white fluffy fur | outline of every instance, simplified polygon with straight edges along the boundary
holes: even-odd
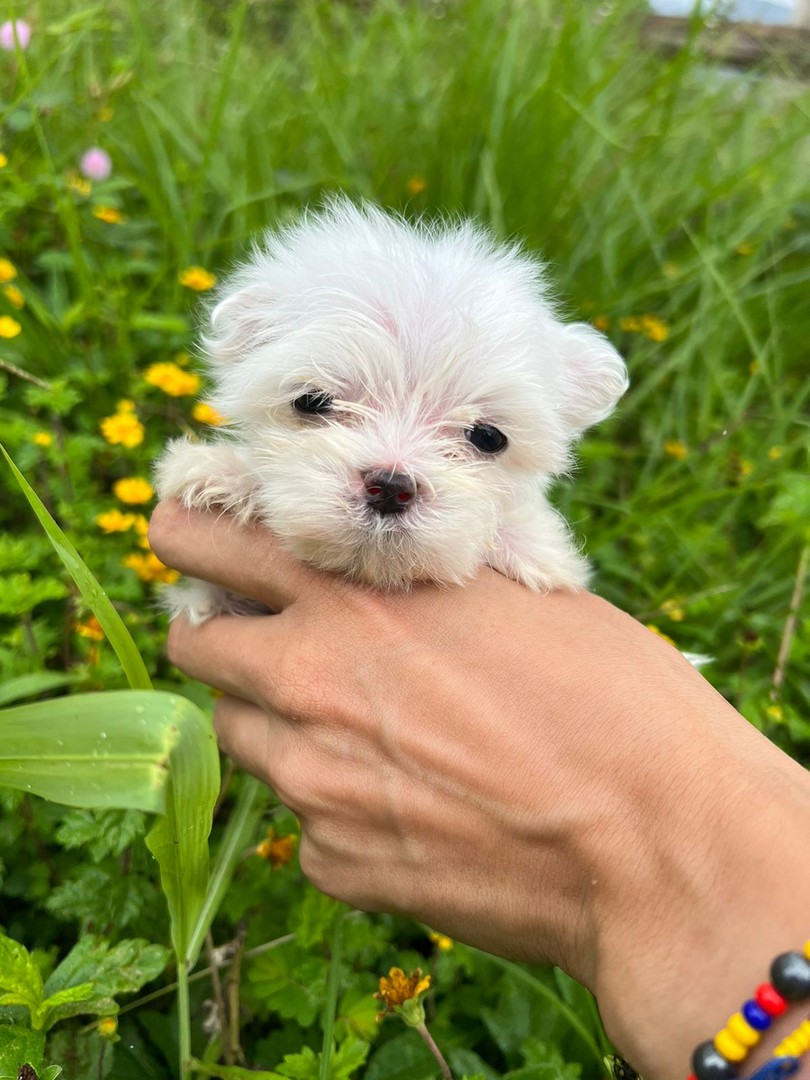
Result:
[[[608,415],[627,386],[626,366],[606,338],[586,324],[562,324],[550,300],[541,264],[515,247],[500,244],[471,222],[414,225],[366,204],[359,208],[343,197],[265,240],[218,292],[203,343],[216,387],[210,402],[231,421],[212,444],[173,441],[156,466],[159,497],[178,497],[189,507],[221,507],[241,520],[261,519],[295,557],[385,589],[401,588],[418,579],[461,584],[484,562],[534,589],[578,588],[587,581],[587,564],[545,494],[553,478],[571,466],[571,445],[586,428]],[[408,474],[417,484],[418,496],[404,514],[376,517],[366,505],[362,474],[376,468]],[[236,604],[224,591],[193,582],[174,591],[169,605],[199,620]],[[468,443],[463,432],[477,422],[492,424],[508,437],[508,447],[498,455],[483,454]],[[292,408],[293,399],[317,389],[335,396],[333,411],[324,417],[302,417]]]

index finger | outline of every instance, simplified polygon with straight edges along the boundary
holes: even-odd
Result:
[[[176,500],[165,500],[156,506],[149,525],[149,545],[164,564],[185,574],[219,585],[247,598],[261,601],[274,611],[281,611],[306,592],[316,588],[323,575],[299,562],[281,549],[279,542],[267,528],[258,523],[240,524],[224,512],[192,510]]]

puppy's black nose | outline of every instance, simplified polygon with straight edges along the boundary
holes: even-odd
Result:
[[[416,484],[407,474],[378,470],[374,470],[363,474],[367,504],[377,513],[381,515],[395,514],[404,512],[416,497]]]

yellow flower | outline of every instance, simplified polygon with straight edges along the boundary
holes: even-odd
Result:
[[[99,1019],[97,1027],[100,1035],[105,1038],[109,1038],[117,1034],[118,1024],[116,1016],[106,1016]]]
[[[116,532],[124,532],[129,530],[135,525],[136,515],[123,512],[117,509],[99,513],[94,519],[96,524],[101,528],[104,533],[108,534]]]
[[[779,722],[784,719],[784,712],[781,706],[777,704],[771,704],[765,710],[767,715],[773,720]]]
[[[277,837],[272,827],[267,829],[267,837],[255,847],[255,854],[267,860],[273,869],[278,869],[288,864],[293,858],[298,839],[295,833]]]
[[[49,433],[44,431],[35,433],[31,440],[40,447],[47,447],[53,444],[53,436]]]
[[[144,553],[134,552],[124,557],[122,564],[128,568],[132,569],[143,582],[157,582],[170,584],[176,581],[180,575],[178,571],[166,567],[152,551]]]
[[[684,620],[685,616],[685,611],[678,600],[673,599],[665,601],[662,605],[661,611],[671,619],[676,622],[680,622]]]
[[[650,314],[646,314],[641,317],[641,330],[650,340],[658,342],[666,340],[669,335],[669,328],[658,316]]]
[[[153,363],[143,375],[146,382],[162,390],[168,395],[177,397],[194,394],[199,390],[200,382],[200,377],[194,373],[185,371],[176,364],[171,362]]]
[[[108,122],[114,117],[114,109],[110,106],[104,106],[100,111],[98,115],[100,122]]]
[[[146,479],[139,477],[119,479],[113,486],[113,492],[120,501],[129,504],[142,504],[150,501],[154,495],[154,490],[152,486]]]
[[[17,277],[17,271],[13,264],[7,258],[0,258],[0,284],[5,284]]]
[[[682,461],[687,457],[689,452],[687,447],[681,440],[675,439],[669,439],[664,442],[663,447],[665,454],[677,460]]]
[[[754,463],[747,459],[742,459],[739,463],[738,470],[740,478],[747,478],[754,472]]]
[[[92,185],[91,181],[81,176],[75,172],[68,173],[67,185],[68,189],[85,198],[90,196],[92,189]]]
[[[134,520],[133,527],[135,532],[139,538],[138,543],[140,547],[150,551],[148,539],[149,520],[143,514],[134,515]]]
[[[216,283],[216,277],[203,267],[199,266],[190,266],[183,270],[179,275],[178,279],[180,284],[195,291],[206,291],[212,288]]]
[[[131,413],[135,411],[135,403],[130,399],[120,399],[116,405],[116,411],[120,413]]]
[[[780,459],[783,455],[784,451],[783,447],[779,446],[772,446],[768,452],[768,456],[770,460],[775,461]]]
[[[424,1010],[420,998],[429,988],[431,979],[429,975],[423,976],[421,969],[414,969],[406,976],[401,968],[391,967],[388,977],[380,977],[378,986],[380,990],[373,996],[384,1003],[384,1009],[377,1016],[378,1021],[386,1015],[396,1013],[414,1026],[419,1022],[424,1023]]]
[[[636,316],[625,316],[618,321],[621,329],[627,332],[637,332],[641,330],[641,321]]]
[[[405,187],[408,195],[414,197],[422,193],[428,186],[427,180],[422,175],[415,175],[407,180]]]
[[[680,274],[680,267],[676,262],[668,261],[663,264],[662,270],[665,277],[669,279],[672,279],[676,277]]]
[[[743,256],[747,256],[753,253],[755,249],[754,244],[750,242],[742,242],[735,247],[737,253]]]
[[[454,944],[453,939],[446,935],[429,930],[428,935],[429,939],[435,944],[440,951],[448,951],[452,949]]]
[[[224,423],[224,419],[215,409],[205,402],[197,402],[192,409],[192,416],[196,421],[213,426],[218,426]]]
[[[77,635],[96,641],[104,640],[105,634],[98,620],[95,616],[90,616],[84,623],[78,622],[74,624],[74,630]]]
[[[102,221],[109,224],[116,224],[121,223],[124,219],[123,214],[116,208],[108,206],[97,206],[92,209],[93,216]]]
[[[100,421],[100,428],[103,436],[107,442],[114,445],[121,444],[128,448],[133,448],[143,442],[145,431],[143,424],[139,421],[134,411],[121,411]]]
[[[592,325],[598,330],[604,332],[610,327],[610,321],[606,315],[596,315],[592,321]]]
[[[668,635],[662,631],[654,624],[646,624],[646,628],[671,645],[675,646],[674,640]]]
[[[18,309],[22,309],[25,305],[25,299],[21,290],[16,285],[6,285],[3,290],[6,297],[11,304]]]
[[[6,155],[0,152],[0,169],[5,168],[8,163],[8,159]]]
[[[22,330],[21,324],[9,316],[0,316],[0,338],[10,339],[16,337]]]

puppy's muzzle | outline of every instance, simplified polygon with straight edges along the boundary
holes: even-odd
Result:
[[[417,493],[416,483],[406,474],[379,470],[371,470],[363,475],[366,503],[376,513],[382,516],[404,513],[414,501]]]

